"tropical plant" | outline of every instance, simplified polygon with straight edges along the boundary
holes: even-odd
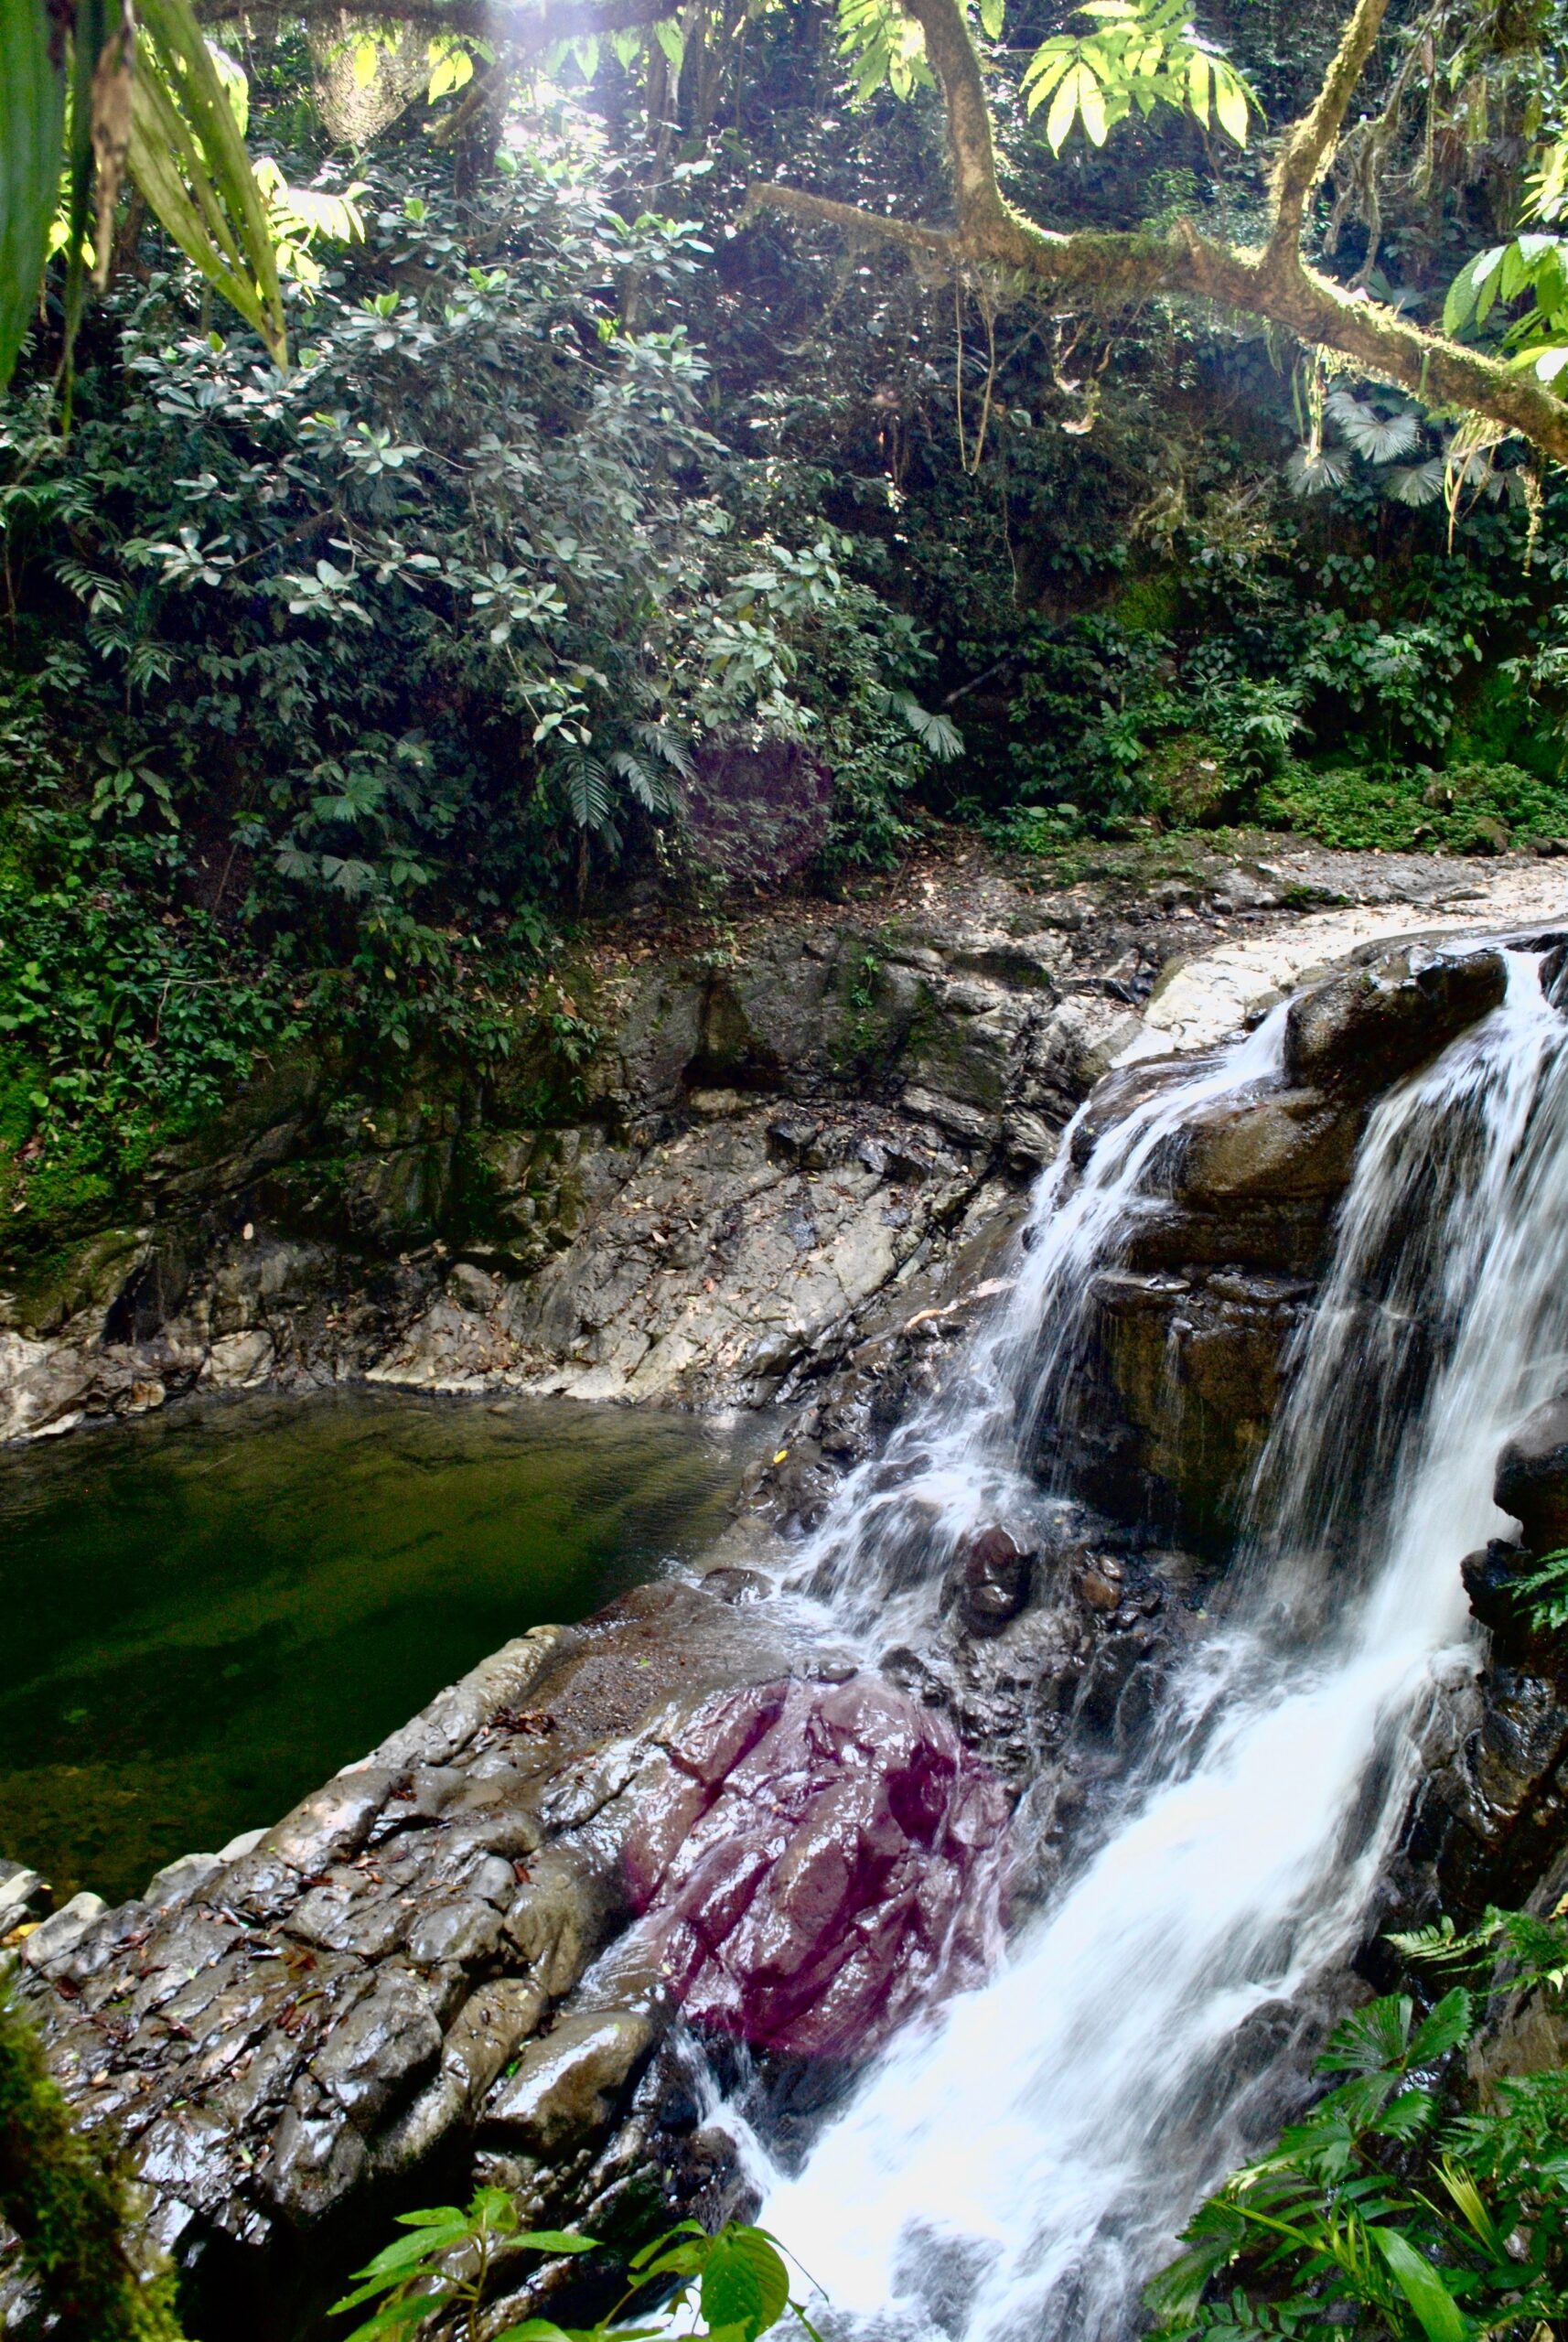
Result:
[[[773,2238],[756,2226],[729,2220],[712,2235],[688,2218],[631,2254],[626,2263],[629,2282],[601,2319],[589,2327],[562,2327],[547,2318],[531,2317],[499,2329],[485,2324],[493,2342],[605,2342],[612,2333],[620,2341],[757,2342],[790,2314],[812,2342],[820,2341],[801,2303],[792,2298],[788,2269]],[[338,2315],[371,2306],[371,2315],[346,2337],[346,2342],[381,2342],[381,2337],[450,2337],[452,2342],[475,2342],[493,2278],[524,2258],[609,2253],[596,2240],[574,2231],[524,2229],[514,2198],[498,2187],[480,2187],[466,2208],[453,2205],[399,2216],[406,2232],[359,2272],[353,2288],[334,2308]]]
[[[1375,1999],[1339,2025],[1317,2066],[1336,2084],[1266,2157],[1233,2175],[1187,2227],[1184,2254],[1146,2289],[1159,2335],[1170,2338],[1293,2335],[1330,2326],[1348,2337],[1412,2342],[1475,2342],[1495,2334],[1521,2341],[1555,2329],[1568,2304],[1568,2068],[1495,2079],[1484,2102],[1455,2111],[1455,2060],[1476,2040],[1487,2003],[1539,1992],[1556,2004],[1568,1980],[1568,1932],[1561,1918],[1493,1910],[1464,1934],[1448,1920],[1390,1939],[1404,1958],[1476,1980],[1452,1985],[1423,2016],[1408,1993]]]
[[[102,291],[107,281],[116,205],[126,172],[174,241],[260,337],[280,365],[286,357],[285,322],[270,208],[250,164],[236,111],[218,62],[186,0],[89,0],[70,10],[49,8],[45,0],[2,0],[0,16],[0,392],[10,379],[53,242],[64,158],[64,193],[58,240],[65,251],[64,332],[67,369],[90,274]]]

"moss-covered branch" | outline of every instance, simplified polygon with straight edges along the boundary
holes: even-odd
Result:
[[[956,223],[950,231],[897,220],[769,183],[752,188],[749,203],[821,220],[854,236],[940,257],[950,270],[1004,271],[1090,301],[1117,303],[1160,295],[1203,299],[1283,326],[1306,342],[1331,348],[1430,404],[1472,410],[1568,464],[1568,406],[1533,375],[1430,332],[1305,264],[1299,247],[1306,199],[1329,164],[1340,126],[1381,24],[1387,0],[1359,0],[1316,102],[1284,137],[1274,178],[1270,231],[1262,249],[1237,248],[1205,236],[1185,220],[1165,234],[1152,231],[1052,232],[1039,228],[1008,203],[998,182],[992,122],[978,57],[960,0],[906,0],[924,33],[927,54],[940,83],[946,112]]]

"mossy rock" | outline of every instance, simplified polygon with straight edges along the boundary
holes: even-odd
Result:
[[[1246,791],[1244,783],[1232,771],[1219,745],[1205,735],[1185,735],[1158,743],[1145,768],[1144,793],[1147,808],[1177,827],[1212,829],[1224,826],[1235,819]]]
[[[85,1308],[106,1305],[120,1293],[146,1252],[146,1230],[131,1226],[102,1230],[72,1245],[62,1246],[20,1264],[10,1293],[0,1296],[0,1323],[34,1339],[51,1335]]]

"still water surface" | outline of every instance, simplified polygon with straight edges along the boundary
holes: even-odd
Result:
[[[139,1891],[161,1863],[276,1819],[300,1796],[407,1718],[443,1685],[531,1624],[579,1618],[629,1585],[699,1552],[722,1528],[743,1468],[768,1429],[755,1417],[728,1426],[686,1416],[542,1402],[468,1402],[360,1391],[295,1400],[261,1397],[192,1403],[133,1424],[0,1456],[0,1853],[35,1864],[65,1893],[85,1885],[113,1899]]]

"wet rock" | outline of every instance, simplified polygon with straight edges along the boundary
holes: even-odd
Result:
[[[1368,964],[1306,991],[1291,1005],[1286,1026],[1286,1062],[1289,1078],[1297,1084],[1321,1087],[1348,1100],[1368,1100],[1427,1063],[1462,1032],[1502,1001],[1507,984],[1506,963],[1496,950],[1449,957],[1416,943],[1375,956]]]
[[[408,1957],[419,1968],[450,1962],[468,1967],[482,1961],[496,1950],[501,1934],[501,1917],[491,1904],[476,1896],[463,1896],[424,1913],[408,1932],[406,1946]]]
[[[364,2140],[347,2116],[318,2096],[310,2095],[303,2106],[290,2106],[281,2122],[274,2140],[268,2191],[277,2208],[295,2224],[306,2225],[319,2221],[345,2199],[368,2174],[369,2155]]]
[[[1134,1211],[1122,1253],[1122,1266],[1134,1271],[1194,1271],[1226,1265],[1316,1280],[1326,1264],[1334,1195],[1326,1190],[1307,1197],[1234,1195],[1211,1206],[1190,1199],[1181,1205],[1154,1198]]]
[[[1240,1505],[1283,1393],[1287,1359],[1314,1289],[1310,1283],[1250,1270],[1217,1270],[1187,1276],[1105,1270],[1094,1277],[1081,1368],[1043,1437],[1041,1470],[1115,1519],[1190,1541],[1204,1550],[1221,1548],[1235,1528]]]
[[[49,1898],[48,1885],[40,1874],[27,1866],[0,1858],[0,1940],[18,1925],[40,1920],[48,1914]]]
[[[224,1865],[219,1854],[193,1853],[177,1859],[161,1868],[148,1884],[145,1899],[157,1908],[167,1909],[188,1901]]]
[[[542,1991],[553,1999],[564,1996],[577,1982],[613,1931],[619,1902],[612,1883],[567,1848],[547,1848],[526,1866],[525,1881],[507,1912],[504,1931]]]
[[[95,1922],[105,1914],[108,1907],[102,1897],[82,1890],[26,1937],[19,1955],[26,1968],[42,1970],[65,1960],[74,1951]]]
[[[391,1971],[335,2025],[311,2062],[311,2070],[327,2093],[363,2130],[371,2130],[399,2100],[408,2097],[439,2057],[442,2037],[428,1992],[407,1971]]]
[[[983,1635],[998,1634],[1029,1602],[1036,1552],[1023,1550],[1008,1531],[995,1525],[980,1531],[969,1543],[959,1570],[958,1599],[963,1619],[972,1632]]]
[[[262,1841],[260,1852],[273,1855],[302,1874],[313,1873],[360,1851],[393,1784],[393,1775],[383,1769],[371,1768],[341,1776],[307,1798]]]
[[[773,1581],[757,1570],[730,1566],[723,1566],[703,1572],[702,1584],[704,1591],[729,1604],[741,1605],[769,1599],[776,1591]]]
[[[981,1976],[996,1952],[1006,1803],[996,1783],[965,1752],[947,1721],[879,1681],[861,1675],[838,1686],[784,1681],[717,1697],[665,1743],[671,1767],[665,1788],[643,1799],[625,1856],[645,1936],[657,1949],[660,1971],[689,2023],[793,2057],[865,2056],[918,2004]]]
[[[1539,1556],[1568,1545],[1568,1395],[1551,1401],[1531,1414],[1509,1441],[1499,1458],[1493,1497],[1501,1509],[1520,1520],[1525,1543]]]
[[[654,2043],[656,2030],[649,2016],[631,2009],[614,2009],[562,2018],[545,2038],[532,2045],[519,2059],[516,2071],[490,2092],[481,2115],[484,2136],[545,2161],[558,2161],[608,2129],[617,2100]]]
[[[1092,1611],[1107,1616],[1115,1613],[1122,1599],[1123,1566],[1115,1556],[1098,1555],[1083,1565],[1077,1577],[1076,1589],[1079,1597]]]
[[[1176,1188],[1180,1202],[1209,1208],[1261,1198],[1307,1199],[1335,1196],[1348,1183],[1360,1128],[1360,1113],[1315,1090],[1301,1088],[1239,1102],[1226,1099],[1195,1115],[1188,1123],[1185,1154]]]
[[[1518,1633],[1524,1617],[1518,1592],[1520,1576],[1527,1573],[1530,1560],[1523,1548],[1508,1541],[1491,1540],[1487,1546],[1466,1556],[1460,1565],[1461,1576],[1473,1615],[1484,1625],[1501,1634]]]

